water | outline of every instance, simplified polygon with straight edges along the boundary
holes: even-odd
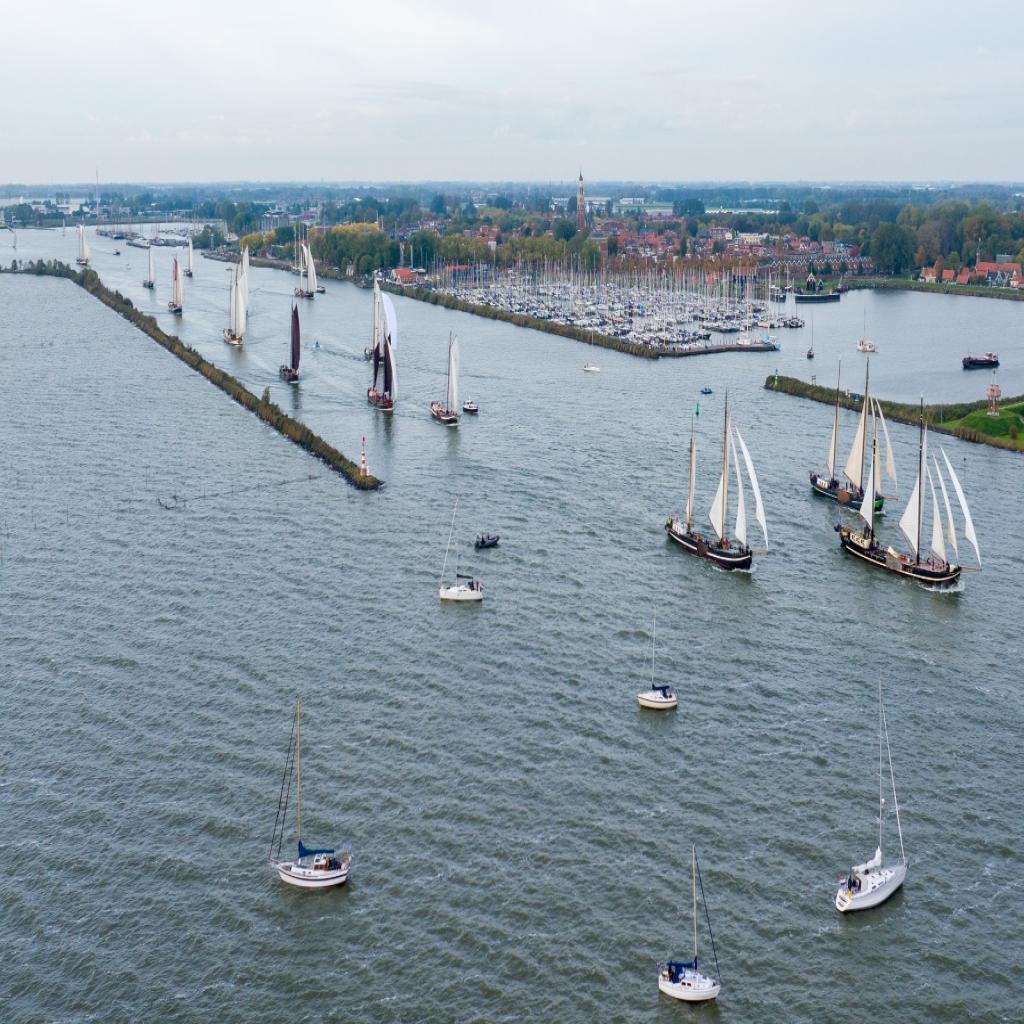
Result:
[[[401,405],[391,420],[365,405],[370,293],[327,281],[328,294],[303,304],[303,384],[289,391],[275,377],[287,345],[289,275],[255,270],[253,337],[238,354],[220,341],[228,278],[221,265],[198,259],[179,334],[355,455],[362,434],[384,491],[360,495],[68,282],[0,277],[0,402],[7,426],[0,462],[2,801],[0,848],[7,869],[0,922],[7,1020],[202,1019],[335,1021],[669,1021],[691,1012],[730,1021],[902,1019],[908,1021],[1017,1020],[1021,985],[1020,732],[1018,607],[1021,460],[1006,453],[942,438],[972,504],[986,565],[955,594],[932,594],[844,560],[831,527],[839,512],[808,494],[805,470],[822,462],[831,424],[828,408],[762,390],[765,373],[808,367],[789,331],[783,353],[652,363],[398,299]],[[710,505],[725,388],[762,480],[772,549],[750,575],[725,575],[667,545],[661,524],[683,501],[689,414],[703,382],[717,392],[701,402],[698,507]],[[286,890],[264,864],[296,693],[304,696],[304,837],[354,845],[355,871],[346,889],[315,895]],[[876,839],[876,686],[884,684],[910,872],[904,892],[873,913],[842,919],[831,905],[837,875],[872,854]],[[657,996],[654,960],[689,953],[689,845],[697,842],[725,986],[716,1005],[692,1012]],[[459,494],[461,556],[488,584],[483,608],[439,607],[436,590],[455,494]],[[429,420],[428,402],[442,392],[448,329],[461,335],[464,394],[480,402],[481,417],[448,431]],[[964,338],[937,342],[927,326],[900,344],[942,350],[930,370],[955,399],[984,381],[958,369]],[[657,678],[679,686],[678,714],[640,713],[633,695],[649,678],[650,625],[658,612]],[[917,371],[886,355],[890,326],[877,318],[879,394],[913,398]],[[1018,332],[1024,307],[965,299],[980,337]],[[891,424],[904,500],[912,480],[916,431]],[[142,255],[130,249],[132,269],[102,276],[141,303]],[[503,534],[500,549],[477,556],[466,542],[483,529]],[[922,323],[935,296],[907,295],[906,324]],[[843,304],[852,340],[834,343],[852,365],[860,318]],[[815,310],[816,365],[827,365],[825,331]],[[155,309],[166,303],[170,276],[160,264]],[[197,496],[169,512],[156,499]],[[1011,376],[1010,340],[997,347]]]

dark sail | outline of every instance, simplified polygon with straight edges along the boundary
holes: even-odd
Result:
[[[390,396],[392,389],[392,384],[391,363],[389,357],[390,339],[386,338],[384,343],[385,349],[383,385],[383,393]],[[376,368],[376,356],[375,358],[375,370]],[[375,383],[376,381],[376,371],[375,373]]]
[[[293,305],[291,327],[291,366],[292,370],[297,371],[299,367],[300,357],[300,331],[299,316],[297,306]]]
[[[379,347],[374,347],[373,352],[373,389],[377,391],[378,378],[381,362],[382,361]]]

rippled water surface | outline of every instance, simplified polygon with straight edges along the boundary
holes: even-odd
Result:
[[[1022,984],[1020,814],[1022,709],[1018,620],[1024,463],[1017,456],[941,438],[971,501],[986,564],[954,595],[933,594],[844,560],[832,530],[838,511],[807,493],[806,470],[821,463],[830,428],[829,409],[761,389],[770,370],[806,373],[806,333],[783,334],[784,351],[652,363],[398,299],[401,402],[390,420],[365,405],[370,294],[340,283],[303,307],[303,383],[290,391],[276,379],[287,345],[290,276],[254,269],[252,336],[240,353],[221,342],[228,278],[223,265],[199,259],[179,325],[166,315],[170,253],[159,251],[156,295],[140,288],[145,252],[114,258],[95,240],[95,263],[105,279],[256,390],[264,388],[352,456],[365,433],[371,468],[388,482],[379,494],[358,494],[69,282],[0,276],[0,668],[0,848],[5,866],[0,916],[5,1021],[497,1021],[866,1021],[1019,1020]],[[818,373],[863,366],[853,349],[866,302],[880,392],[888,397],[971,398],[986,380],[958,369],[965,349],[1000,347],[1008,392],[1024,392],[1024,307],[1009,303],[891,294],[845,297],[836,311],[814,311]],[[716,390],[700,407],[698,506],[710,505],[725,388],[762,479],[772,548],[749,575],[726,575],[667,546],[661,524],[683,501],[689,418],[702,383]],[[343,891],[307,894],[283,888],[265,863],[295,695],[304,697],[304,837],[353,844],[356,868]],[[837,875],[875,849],[877,682],[884,684],[910,870],[904,891],[881,910],[842,919],[831,905]],[[698,844],[724,984],[717,1005],[688,1009],[657,995],[654,960],[689,951],[689,845]],[[435,593],[456,494],[462,558],[488,585],[483,608],[440,607]],[[441,392],[449,329],[462,339],[465,394],[480,402],[481,417],[448,431],[430,421],[427,404]],[[657,678],[680,689],[677,714],[640,713],[633,695],[649,676],[650,627],[657,613]],[[903,499],[911,484],[917,432],[892,424]],[[19,255],[72,255],[72,237],[20,234]],[[477,555],[466,542],[483,529],[502,533],[499,549]]]

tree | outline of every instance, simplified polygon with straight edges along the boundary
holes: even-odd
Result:
[[[870,254],[875,268],[883,274],[899,275],[907,272],[912,267],[915,248],[915,234],[908,227],[891,223],[881,223],[872,234],[870,244]]]
[[[573,238],[576,233],[576,228],[575,224],[567,219],[561,219],[554,226],[554,237],[562,241],[568,241]]]
[[[446,212],[446,202],[443,194],[437,193],[432,199],[430,205],[430,211],[437,216],[443,216]]]

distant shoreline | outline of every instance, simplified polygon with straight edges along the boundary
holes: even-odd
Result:
[[[844,284],[844,291],[860,290],[907,291],[1020,301],[1024,301],[1024,289],[995,288],[983,285],[960,285],[875,277],[849,278]]]

